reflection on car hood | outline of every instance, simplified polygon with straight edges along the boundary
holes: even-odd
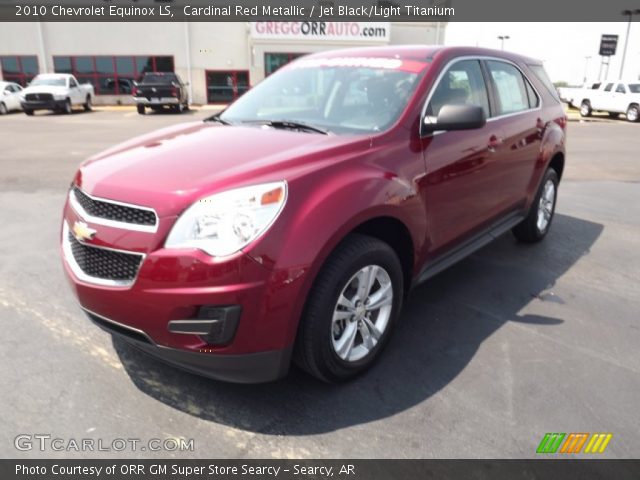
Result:
[[[319,162],[336,161],[342,150],[352,152],[354,143],[362,143],[362,152],[369,144],[369,137],[326,135],[252,126],[223,126],[217,123],[195,122],[171,127],[136,138],[109,149],[88,160],[77,173],[76,181],[83,190],[92,195],[155,208],[161,216],[176,214],[200,197],[239,185],[278,180],[307,171]]]

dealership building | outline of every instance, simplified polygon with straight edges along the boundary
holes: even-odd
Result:
[[[55,72],[74,74],[81,83],[90,82],[95,86],[97,104],[131,103],[131,90],[134,82],[146,71],[175,71],[189,86],[191,101],[197,104],[223,104],[231,101],[280,67],[301,55],[330,49],[367,46],[410,44],[443,44],[446,23],[376,22],[322,22],[321,28],[314,22],[231,22],[219,23],[191,22],[169,23],[25,22],[0,24],[0,74],[4,80],[25,84],[38,73]]]

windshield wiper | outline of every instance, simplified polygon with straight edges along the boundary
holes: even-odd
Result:
[[[221,118],[221,113],[218,113],[204,119],[205,122],[217,122],[223,125],[231,125],[231,123]]]
[[[289,129],[306,130],[326,135],[330,134],[328,130],[315,126],[301,122],[290,120],[271,120],[264,119],[260,120],[249,120],[241,122],[243,123],[253,123],[265,125],[275,128]]]

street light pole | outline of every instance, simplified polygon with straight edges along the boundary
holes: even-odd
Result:
[[[501,50],[504,50],[504,46],[505,40],[511,39],[510,38],[510,36],[506,35],[501,35],[497,37],[500,41],[501,39]]]
[[[628,21],[626,34],[625,41],[625,45],[623,50],[623,54],[621,63],[619,79],[623,78],[624,67],[626,56],[629,38],[631,24],[633,15],[636,14],[640,14],[640,9],[633,10],[635,11],[629,10],[624,10],[621,15],[628,16]]]
[[[585,83],[586,85],[588,73],[588,67],[591,56],[585,56],[585,65],[584,78],[583,83]]]

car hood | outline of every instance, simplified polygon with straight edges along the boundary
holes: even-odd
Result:
[[[354,144],[361,150],[370,144],[368,136],[348,136],[326,135],[252,126],[224,126],[217,123],[193,122],[160,130],[131,140],[111,148],[91,158],[80,167],[74,182],[90,195],[154,208],[160,216],[176,215],[196,200],[206,195],[237,186],[284,179],[289,180],[308,171],[323,162],[334,162],[341,154],[354,151]]]
[[[25,94],[34,93],[49,93],[55,95],[63,95],[69,92],[68,91],[67,88],[62,86],[50,86],[42,85],[40,86],[30,86],[24,89],[21,93]]]

